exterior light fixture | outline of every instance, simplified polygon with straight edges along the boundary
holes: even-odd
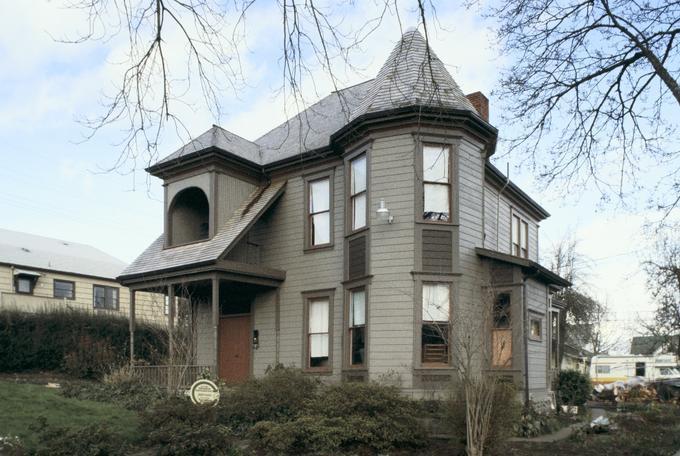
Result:
[[[386,206],[385,200],[380,198],[379,207],[376,212],[378,218],[382,220],[386,220],[389,224],[393,223],[394,219],[394,218],[391,214],[390,216],[390,211]]]

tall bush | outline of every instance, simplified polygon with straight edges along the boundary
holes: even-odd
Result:
[[[124,316],[95,315],[78,311],[58,311],[29,314],[16,311],[6,310],[0,312],[0,372],[19,372],[33,370],[61,370],[82,378],[99,378],[109,369],[124,364],[129,357],[129,322]],[[152,364],[160,362],[166,351],[167,339],[163,330],[150,325],[138,324],[135,334],[135,356]]]
[[[557,392],[557,396],[560,404],[578,406],[585,404],[590,396],[592,389],[591,383],[588,376],[580,372],[573,370],[565,370],[560,372],[556,380],[555,388]]]

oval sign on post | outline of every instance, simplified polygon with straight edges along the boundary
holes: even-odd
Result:
[[[218,386],[212,381],[205,379],[200,379],[193,383],[190,389],[190,397],[193,403],[199,405],[217,405],[220,398],[220,392]]]

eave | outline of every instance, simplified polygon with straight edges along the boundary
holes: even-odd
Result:
[[[538,263],[528,259],[522,258],[492,250],[477,247],[475,250],[478,256],[485,258],[494,260],[521,267],[525,274],[529,274],[534,278],[538,279],[549,285],[553,285],[562,288],[572,286],[571,282],[561,277]]]
[[[504,192],[520,202],[540,220],[543,220],[550,217],[550,213],[534,200],[518,186],[511,181],[497,168],[487,160],[485,167],[485,177],[494,185],[499,189],[504,188]]]

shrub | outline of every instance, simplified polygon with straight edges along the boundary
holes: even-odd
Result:
[[[320,453],[333,454],[341,451],[356,450],[367,450],[373,452],[380,452],[395,448],[403,449],[420,447],[425,444],[423,427],[416,419],[418,409],[415,402],[407,399],[401,395],[398,388],[370,383],[346,383],[324,387],[307,401],[304,408],[295,419],[287,421],[263,421],[254,425],[249,434],[256,446],[268,453],[285,453],[289,454],[310,453]]]
[[[585,404],[590,396],[592,389],[589,377],[575,370],[565,370],[560,372],[556,380],[555,388],[557,392],[558,403],[567,405],[578,406]]]
[[[64,397],[103,402],[116,403],[130,410],[141,411],[145,410],[154,404],[166,398],[166,392],[162,389],[152,385],[145,384],[135,378],[122,378],[115,381],[93,382],[86,381],[69,382],[62,385],[60,392]]]
[[[100,378],[110,369],[121,365],[129,359],[129,322],[124,316],[95,315],[78,311],[59,311],[30,314],[11,310],[0,311],[0,372],[19,372],[33,370],[62,370],[82,378]],[[138,324],[135,335],[136,358],[155,364],[159,363],[165,354],[167,339],[163,331],[150,325]]]
[[[264,378],[252,379],[228,392],[223,396],[218,406],[220,421],[239,433],[243,432],[259,421],[271,421],[278,422],[293,419],[302,411],[308,399],[313,396],[319,387],[320,383],[316,378],[305,374],[298,369],[279,366],[269,370]]]
[[[533,403],[529,403],[522,412],[519,421],[514,425],[515,434],[520,437],[528,438],[550,433],[556,431],[560,426],[552,414],[539,412]]]
[[[142,414],[147,429],[146,444],[159,447],[158,454],[163,455],[191,456],[208,455],[229,455],[238,454],[233,444],[233,438],[229,428],[218,423],[216,409],[212,407],[195,405],[185,398],[172,398],[158,403]]]
[[[115,456],[128,454],[126,445],[121,445],[121,436],[110,431],[104,426],[99,423],[76,429],[48,425],[44,417],[39,417],[37,426],[33,427],[38,434],[39,445],[34,454],[38,456],[70,456],[74,455],[93,456]]]
[[[19,437],[15,436],[0,436],[0,455],[7,456],[23,456],[25,453],[25,449]]]

